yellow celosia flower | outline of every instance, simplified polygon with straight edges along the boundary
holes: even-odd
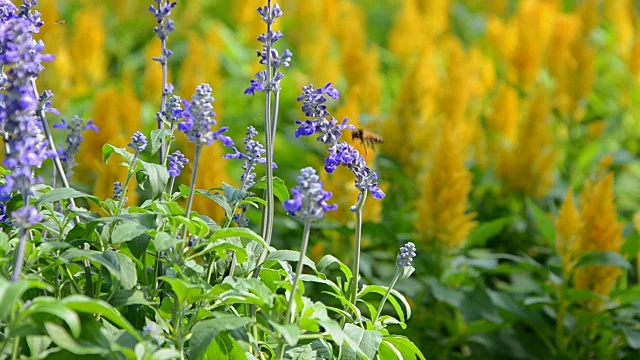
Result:
[[[162,93],[162,68],[160,63],[152,59],[155,57],[160,57],[162,50],[160,40],[153,38],[145,47],[144,51],[145,61],[143,76],[143,84],[142,95],[144,100],[159,104]],[[172,83],[169,76],[166,83]]]
[[[520,111],[518,94],[515,88],[503,84],[499,84],[498,91],[493,103],[493,112],[487,119],[487,127],[489,131],[500,136],[511,144],[515,144],[516,142],[518,125],[518,120],[520,116],[519,109]]]
[[[468,195],[471,188],[472,175],[465,166],[464,145],[459,143],[455,129],[445,126],[442,130],[437,150],[424,178],[419,185],[421,192],[417,205],[418,217],[417,227],[425,241],[429,242],[434,241],[442,247],[450,250],[459,248],[466,239],[470,230],[477,224],[474,220],[475,214],[467,213],[468,207]]]
[[[558,153],[554,146],[554,140],[551,125],[551,113],[547,95],[540,91],[537,96],[533,98],[529,105],[529,110],[518,131],[516,144],[512,148],[507,147],[501,148],[498,155],[496,172],[498,176],[509,188],[535,198],[543,197],[553,184],[557,157]]]
[[[618,54],[623,57],[624,60],[628,59],[634,38],[634,20],[633,16],[634,12],[634,7],[631,0],[618,0],[608,2],[603,8],[605,17],[612,29],[615,37],[615,48]]]
[[[404,166],[409,175],[416,175],[416,159],[428,158],[434,147],[433,134],[437,133],[441,123],[437,117],[437,96],[440,86],[437,62],[436,49],[430,46],[425,46],[421,54],[408,68],[401,85],[399,93],[394,101],[394,107],[389,117],[383,122],[382,133],[385,138],[385,143],[382,147],[384,152],[398,159]]]
[[[570,188],[567,193],[564,201],[559,211],[558,217],[556,221],[556,231],[555,248],[557,253],[562,260],[564,272],[568,275],[575,259],[577,247],[581,226],[580,219],[580,215],[575,205],[573,197],[573,193]]]
[[[511,57],[510,62],[511,66],[513,67],[515,78],[510,80],[519,84],[524,91],[528,91],[534,84],[537,78],[541,65],[553,28],[554,20],[557,10],[553,4],[531,0],[525,0],[520,3],[515,21],[518,30],[518,37],[517,44]]]
[[[402,2],[402,6],[395,19],[389,35],[389,49],[395,54],[397,59],[402,62],[405,66],[411,62],[415,56],[419,56],[420,50],[428,40],[424,33],[423,21],[418,8],[417,0],[407,0]]]
[[[589,183],[585,187],[580,198],[581,206],[581,217],[582,225],[576,246],[576,250],[578,254],[595,251],[604,251],[619,252],[622,246],[622,231],[623,225],[617,221],[617,212],[614,204],[613,183],[613,175],[609,174],[594,184]],[[613,266],[587,266],[577,270],[575,274],[575,287],[583,289],[588,289],[605,296],[609,294],[616,280],[621,274],[620,268]]]
[[[102,84],[106,77],[107,69],[105,45],[104,12],[103,8],[96,4],[82,8],[75,14],[73,21],[73,30],[69,47],[73,64],[73,70],[71,73],[71,77],[73,84],[72,95],[77,96],[85,95],[90,91]]]
[[[108,87],[98,92],[95,97],[91,117],[99,128],[98,132],[89,131],[85,133],[85,139],[81,145],[81,149],[77,156],[79,165],[74,175],[86,183],[95,184],[94,194],[102,199],[111,197],[113,181],[125,181],[119,166],[120,161],[114,157],[107,165],[96,167],[96,161],[101,162],[102,146],[107,143],[120,147],[126,147],[129,138],[135,131],[140,129],[140,114],[141,106],[129,84],[120,91],[114,87]],[[135,203],[136,198],[135,191],[128,193],[130,204]],[[99,178],[99,183],[93,180]]]

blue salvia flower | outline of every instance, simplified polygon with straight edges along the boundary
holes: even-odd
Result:
[[[385,193],[379,188],[377,174],[368,167],[364,158],[353,146],[344,141],[339,141],[342,136],[342,131],[346,129],[355,130],[354,126],[349,124],[347,117],[341,122],[331,116],[326,104],[328,98],[336,100],[341,94],[330,82],[321,88],[316,88],[312,85],[304,86],[302,93],[297,99],[302,105],[302,110],[309,119],[303,121],[295,120],[298,127],[295,133],[296,137],[318,134],[317,141],[329,146],[329,154],[325,160],[324,168],[329,173],[334,172],[338,166],[346,166],[355,176],[355,187],[360,191],[370,190],[374,199],[381,199],[385,197]]]
[[[257,40],[262,43],[262,50],[258,50],[257,54],[260,59],[261,64],[266,65],[269,58],[270,61],[269,65],[272,70],[270,80],[266,69],[255,74],[256,79],[250,81],[250,87],[245,90],[243,94],[248,94],[255,95],[255,92],[260,92],[268,89],[276,92],[281,90],[280,82],[284,76],[281,72],[275,70],[279,68],[284,68],[289,67],[293,55],[291,51],[287,49],[280,56],[278,51],[273,47],[276,42],[284,36],[280,31],[273,31],[269,31],[258,36]],[[277,3],[270,8],[266,6],[258,8],[258,12],[265,23],[270,26],[274,24],[275,20],[284,14]]]
[[[13,224],[17,225],[18,227],[27,228],[34,224],[40,223],[44,219],[38,210],[38,209],[32,206],[22,207],[13,211],[12,216],[14,220]]]
[[[19,16],[8,15],[11,6],[4,4],[2,12],[6,16],[0,20],[0,68],[9,69],[5,74],[3,90],[0,94],[0,127],[7,146],[7,151],[3,164],[13,172],[5,178],[6,184],[0,187],[0,195],[7,196],[14,191],[20,192],[25,197],[32,195],[34,185],[42,181],[34,175],[34,170],[40,168],[45,159],[56,154],[47,148],[47,143],[42,131],[42,126],[36,114],[39,104],[38,97],[31,83],[43,69],[42,62],[53,60],[53,56],[42,53],[44,46],[42,42],[34,40],[32,34],[38,31],[41,24],[39,14],[29,12],[30,7],[35,5],[35,1],[27,1],[21,8],[21,12]],[[25,222],[38,220],[38,217],[30,216],[33,212],[26,203],[24,213],[14,213],[23,222],[19,225],[28,226]]]
[[[223,127],[216,131],[211,131],[211,127],[216,124],[212,103],[214,99],[212,95],[212,90],[209,84],[201,84],[196,89],[191,102],[183,100],[184,109],[178,112],[184,120],[178,124],[178,129],[186,134],[189,141],[197,145],[201,145],[212,144],[215,140],[219,140],[226,146],[233,146],[233,140],[227,136],[222,134],[228,130],[228,127]]]
[[[267,161],[263,154],[267,153],[262,144],[255,140],[253,138],[259,134],[253,126],[248,126],[246,132],[246,136],[244,140],[244,153],[239,151],[234,145],[232,148],[234,152],[233,154],[226,154],[222,157],[229,159],[235,158],[244,161],[242,168],[244,171],[241,176],[242,186],[241,190],[246,190],[255,184],[254,180],[256,175],[255,170],[256,164],[263,164]],[[273,168],[277,168],[277,164],[273,163]]]
[[[137,153],[145,150],[147,145],[147,141],[146,137],[142,132],[138,131],[136,131],[131,138],[131,142],[127,145],[131,148]]]
[[[13,17],[17,10],[16,6],[10,1],[8,0],[0,0],[0,19],[5,20],[10,17]]]
[[[396,264],[398,269],[403,269],[404,267],[411,266],[413,260],[416,256],[416,248],[414,243],[409,242],[400,248],[399,254],[397,255],[397,259]]]
[[[183,154],[178,150],[172,154],[167,157],[168,161],[168,172],[171,177],[178,177],[181,173],[181,171],[184,167],[190,160]]]
[[[60,123],[53,125],[53,128],[60,129],[65,129],[70,130],[65,139],[66,146],[60,148],[58,152],[61,160],[65,162],[65,173],[71,178],[72,170],[77,164],[75,158],[83,139],[83,131],[89,130],[98,131],[97,127],[93,122],[93,120],[89,120],[85,123],[84,119],[78,116],[75,116],[69,121],[63,118]]]
[[[293,215],[298,215],[305,219],[318,220],[323,218],[326,212],[337,209],[337,204],[329,205],[326,201],[331,198],[333,193],[323,190],[323,183],[312,167],[302,168],[298,177],[297,176],[298,185],[291,190],[292,198],[284,202],[283,206],[287,212]]]

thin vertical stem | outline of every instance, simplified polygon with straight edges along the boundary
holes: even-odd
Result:
[[[362,238],[362,211],[368,192],[366,189],[359,194],[358,201],[354,208],[356,218],[355,229],[355,235],[353,253],[354,258],[352,266],[352,273],[353,277],[349,288],[350,290],[349,299],[355,308],[358,288],[359,276],[361,242]]]
[[[311,221],[308,217],[305,221],[304,226],[303,237],[300,251],[300,255],[297,266],[295,276],[293,282],[289,300],[288,305],[287,311],[285,319],[285,325],[290,324],[293,319],[293,312],[295,300],[295,294],[297,290],[299,280],[302,272],[304,260],[307,251],[310,233]]]
[[[126,194],[128,189],[128,185],[131,179],[132,175],[135,171],[136,163],[138,155],[138,152],[136,151],[132,160],[129,171],[128,170],[127,175],[123,184],[123,188],[121,196],[118,205],[117,210],[119,214],[125,202]]]
[[[194,195],[198,168],[201,151],[201,145],[197,144],[195,148],[194,157],[193,169],[192,174],[190,186],[190,190],[187,203],[186,216],[188,220],[190,217],[193,201]]]
[[[375,325],[380,316],[382,310],[387,299],[393,288],[397,282],[402,272],[402,269],[398,269],[394,277],[391,282],[391,283],[381,301],[377,309],[377,311],[375,317],[371,323]]]
[[[158,116],[157,122],[158,124],[158,129],[164,129],[164,122],[162,116],[166,111],[167,95],[168,67],[168,59],[165,54],[166,54],[166,38],[161,40],[161,44],[162,52],[160,58],[160,62],[162,70],[162,82],[161,99],[160,112],[161,116]],[[163,165],[167,151],[167,147],[166,138],[162,136],[161,145],[159,151],[159,163]]]
[[[311,223],[311,219],[307,218],[306,217],[304,225],[303,236],[300,252],[300,256],[297,264],[295,276],[294,276],[287,307],[284,324],[287,325],[291,323],[294,315],[295,299],[299,280],[301,276],[305,257],[307,251],[309,239]],[[284,359],[286,343],[282,337],[279,339],[278,354],[278,359]]]
[[[265,246],[260,256],[256,267],[253,273],[253,277],[257,278],[260,272],[262,263],[266,258],[271,239],[274,211],[273,176],[273,133],[276,129],[272,129],[271,110],[271,94],[273,90],[271,87],[272,71],[271,62],[271,42],[267,40],[265,49],[266,53],[266,64],[267,78],[269,82],[265,90],[265,107],[264,112],[265,134],[266,162],[266,190],[265,199],[266,203],[263,219],[261,233],[265,243]],[[267,22],[267,38],[271,32],[271,23]],[[269,13],[271,10],[271,0],[268,0],[267,6]]]
[[[20,238],[16,255],[14,268],[12,276],[12,282],[16,283],[19,279],[23,266],[25,257],[26,237],[27,233],[26,229],[22,228],[20,230]],[[28,206],[28,196],[25,202],[25,206]]]

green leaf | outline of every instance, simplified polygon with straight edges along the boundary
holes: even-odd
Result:
[[[471,230],[469,234],[468,239],[465,245],[466,249],[467,248],[485,247],[488,240],[489,240],[501,233],[507,224],[508,224],[512,221],[512,217],[505,217],[503,218],[499,218],[491,221],[483,222]]]
[[[192,329],[192,336],[189,343],[191,358],[196,359],[201,359],[207,351],[207,349],[214,339],[224,330],[232,330],[246,326],[252,322],[251,318],[243,317],[239,317],[232,314],[222,313],[213,313],[214,319],[201,320],[194,325]]]
[[[120,280],[120,267],[118,263],[117,258],[112,250],[107,250],[103,253],[91,250],[84,250],[75,248],[71,248],[66,251],[59,257],[63,262],[68,263],[81,260],[88,259],[91,261],[96,262],[104,266],[116,279]]]
[[[66,297],[60,300],[61,303],[77,312],[81,312],[91,314],[96,314],[100,315],[131,334],[140,341],[144,341],[142,337],[128,321],[113,307],[105,301],[90,298],[83,295],[74,294]]]
[[[146,299],[144,293],[139,290],[119,290],[114,296],[109,299],[110,304],[116,307],[131,305],[151,305],[156,303],[152,302]]]
[[[131,241],[140,236],[143,235],[148,228],[141,223],[132,221],[127,221],[116,225],[111,237],[111,242],[114,244],[119,244]]]
[[[335,256],[328,254],[323,257],[318,263],[317,267],[319,272],[324,272],[330,265],[334,264],[338,264],[339,268],[343,273],[346,277],[345,282],[349,282],[353,276],[350,268],[335,257]]]
[[[312,359],[317,360],[330,360],[334,359],[332,350],[330,346],[326,341],[322,340],[316,340],[311,343],[289,349],[286,353],[287,359],[294,360],[308,360]]]
[[[228,203],[226,198],[222,194],[218,193],[211,193],[205,190],[197,189],[196,188],[195,193],[206,197],[212,200],[222,207],[225,212],[226,218],[231,218],[233,215],[233,207]]]
[[[264,246],[265,245],[264,241],[261,236],[257,234],[251,230],[247,228],[238,227],[236,228],[227,228],[221,229],[217,231],[211,236],[211,240],[223,239],[235,237],[243,238],[255,241],[259,243]]]
[[[576,265],[578,267],[589,265],[610,266],[617,266],[631,271],[632,267],[629,263],[623,256],[618,253],[612,252],[606,252],[591,252],[587,253],[580,259]]]
[[[300,257],[300,252],[296,251],[288,250],[277,250],[272,252],[268,254],[267,260],[285,261],[292,262],[297,262]],[[305,256],[303,260],[303,264],[311,268],[317,272],[316,267],[312,260]]]
[[[471,291],[465,292],[460,305],[460,310],[466,322],[470,323],[477,320],[484,319],[497,323],[502,323],[503,321],[498,312],[497,308],[493,303],[485,288],[482,286],[477,286]]]
[[[85,198],[99,205],[100,201],[97,197],[71,188],[56,188],[47,193],[40,196],[36,202],[36,205],[39,205],[47,203],[53,203],[58,201],[65,200],[73,198]]]
[[[163,232],[158,232],[154,239],[154,247],[157,252],[164,251],[168,249],[173,246],[182,242],[182,240],[176,238],[170,234]]]
[[[390,295],[387,299],[392,305],[397,313],[401,321],[404,322],[405,320],[405,310],[406,312],[406,318],[411,318],[411,308],[405,297],[401,293],[396,290],[392,289]],[[359,299],[369,293],[376,293],[382,296],[386,294],[388,288],[383,286],[373,285],[365,285],[362,289],[358,294]],[[403,309],[396,300],[397,298],[403,303],[404,307],[404,312]]]
[[[146,176],[144,180],[137,177],[140,172],[136,174],[140,187],[144,189],[142,185],[145,181],[148,181],[150,185],[151,195],[153,198],[157,198],[165,190],[169,180],[169,176],[168,171],[164,166],[158,164],[146,162],[147,161],[137,160],[142,165],[143,171]]]
[[[166,276],[159,277],[159,279],[163,280],[169,284],[176,295],[179,301],[182,305],[186,301],[192,300],[197,298],[203,291],[199,285],[190,283],[183,280]]]
[[[288,190],[283,180],[277,177],[273,178],[274,195],[279,201],[283,203],[290,198]],[[261,177],[251,189],[259,189],[266,190],[266,177]]]
[[[361,328],[352,324],[346,324],[344,328],[344,332],[346,335],[357,343],[359,348],[366,357],[368,359],[373,359],[375,356],[382,341],[382,336],[379,332],[372,330],[364,330]],[[363,358],[354,350],[348,347],[343,347],[343,360],[354,360]]]
[[[403,355],[404,359],[415,359],[415,355],[421,360],[425,360],[425,357],[417,346],[407,338],[404,336],[391,335],[384,338],[384,341],[394,345]],[[414,355],[404,355],[410,353]]]
[[[0,320],[6,319],[9,315],[14,307],[14,306],[18,305],[18,302],[26,291],[33,288],[42,289],[53,292],[53,288],[45,283],[35,280],[31,280],[21,279],[14,283],[12,283],[0,277]]]
[[[383,339],[383,340],[379,348],[378,353],[379,359],[387,359],[391,360],[393,359],[404,360],[403,354],[393,344],[389,343]],[[409,356],[407,359],[411,359]],[[415,359],[415,356],[412,358]]]
[[[126,290],[132,289],[137,283],[137,276],[136,267],[131,258],[125,254],[120,252],[115,253],[119,265],[120,275],[120,286]]]
[[[160,149],[163,139],[167,138],[171,135],[171,131],[169,129],[163,128],[165,129],[156,129],[151,131],[150,135],[150,139],[151,153],[152,155],[158,153],[156,152]]]
[[[227,332],[224,332],[214,339],[214,340],[207,350],[206,357],[207,360],[227,360],[231,359],[236,360],[247,360],[247,354],[239,345],[236,340],[231,337]]]
[[[233,207],[242,200],[248,195],[248,193],[240,190],[228,184],[223,182],[223,192],[228,204],[229,204]]]
[[[52,341],[61,348],[77,355],[106,355],[109,350],[93,345],[85,344],[81,344],[78,342],[71,336],[67,333],[66,329],[58,325],[51,323],[46,323],[45,328]]]
[[[269,323],[274,329],[279,334],[284,338],[287,344],[293,347],[298,343],[298,339],[300,335],[300,329],[297,324],[281,325],[273,321],[269,321]]]
[[[248,204],[253,205],[256,203],[266,206],[267,204],[267,202],[263,199],[258,197],[252,196],[250,197],[248,197],[238,203],[238,205]]]
[[[535,223],[540,232],[544,239],[545,239],[551,243],[555,242],[555,225],[553,221],[548,214],[543,211],[533,200],[527,198],[526,202],[527,206],[532,210]]]
[[[44,297],[34,299],[33,304],[20,313],[21,318],[28,319],[32,314],[41,313],[49,314],[57,317],[64,321],[68,326],[73,336],[77,338],[81,335],[81,324],[80,319],[76,312],[56,302],[54,298]]]
[[[120,155],[123,156],[128,163],[131,163],[132,160],[134,155],[130,153],[124,148],[119,148],[109,144],[105,144],[102,148],[103,158],[103,162],[107,163],[110,157],[115,153]]]
[[[141,257],[146,251],[150,242],[150,236],[146,234],[141,235],[136,237],[127,243],[127,246],[131,253],[136,259],[140,259]]]
[[[640,329],[634,328],[625,327],[624,329],[623,327],[623,332],[628,344],[632,349],[636,350],[640,349]]]

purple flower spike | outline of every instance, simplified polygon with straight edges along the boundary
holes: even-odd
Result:
[[[242,167],[244,172],[241,176],[241,180],[243,184],[241,190],[245,191],[255,184],[254,180],[256,175],[255,172],[255,166],[258,164],[262,164],[266,163],[266,159],[263,154],[267,153],[262,144],[255,140],[253,138],[259,134],[253,126],[248,126],[246,132],[246,136],[244,140],[244,153],[239,151],[235,146],[232,148],[234,152],[233,154],[228,154],[224,155],[224,159],[237,159],[245,161]],[[277,164],[273,163],[273,168],[277,168]]]
[[[178,150],[172,154],[167,156],[168,162],[168,172],[171,177],[178,177],[181,173],[181,171],[184,167],[190,160],[183,154]]]
[[[134,133],[135,134],[131,137],[131,141],[132,142],[127,145],[134,150],[136,152],[141,152],[145,150],[147,145],[147,140],[145,135],[139,131],[138,131]]]
[[[337,209],[337,204],[328,204],[327,202],[331,197],[333,193],[323,190],[323,184],[316,172],[314,168],[308,167],[302,169],[299,176],[297,177],[298,185],[291,190],[292,198],[284,202],[283,206],[287,212],[293,215],[298,215],[305,219],[316,220],[321,220],[326,212]]]

